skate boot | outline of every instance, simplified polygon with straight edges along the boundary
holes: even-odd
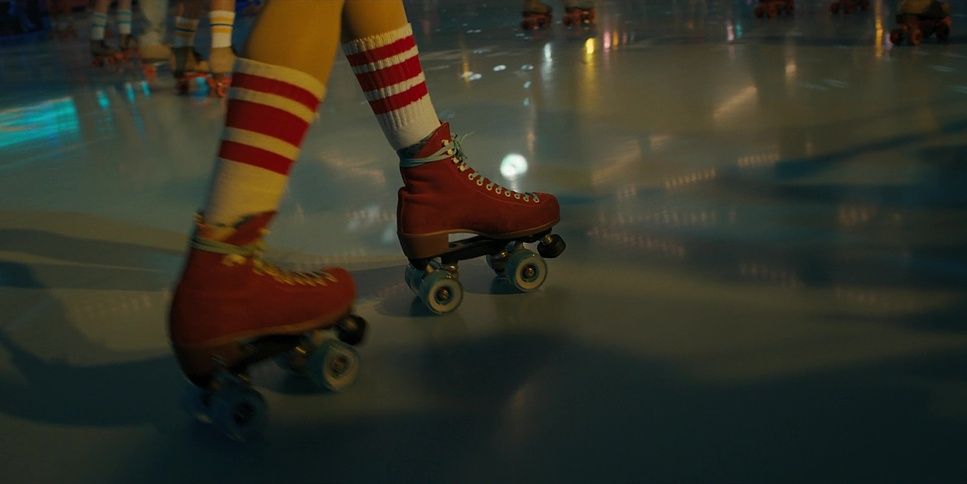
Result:
[[[224,48],[213,48],[210,55],[209,64],[211,75],[208,81],[209,83],[210,92],[217,97],[225,97],[231,84],[231,75],[236,58],[234,50],[229,46]]]
[[[113,67],[117,64],[121,57],[120,53],[111,47],[103,40],[92,40],[90,43],[90,48],[93,59],[93,65],[97,67],[107,66],[109,67]]]
[[[522,14],[523,19],[520,27],[524,30],[529,30],[544,29],[552,23],[552,8],[548,5],[538,0],[529,0],[525,2]]]
[[[183,95],[188,94],[192,83],[199,78],[207,78],[208,64],[194,48],[190,47],[177,47],[172,50],[172,71],[176,81],[176,87],[178,94]]]
[[[547,269],[543,257],[552,258],[562,253],[566,245],[560,236],[551,234],[551,228],[560,221],[558,201],[554,196],[546,193],[521,193],[510,190],[486,178],[469,166],[460,146],[460,141],[452,136],[448,124],[444,123],[420,144],[400,151],[401,169],[404,186],[399,190],[397,214],[398,235],[402,248],[410,263],[406,271],[406,280],[409,286],[433,312],[442,313],[453,311],[462,302],[462,287],[458,281],[457,265],[460,260],[486,256],[488,263],[498,276],[506,277],[519,291],[527,292],[537,290],[546,279]],[[450,243],[450,234],[476,234],[471,238]],[[524,247],[524,243],[538,243],[539,255]]]
[[[565,9],[565,14],[563,18],[563,22],[566,27],[579,26],[587,28],[591,27],[595,23],[595,14],[594,4],[574,4],[574,2],[569,2]]]
[[[250,386],[247,367],[263,360],[273,358],[288,367],[307,376],[320,386],[333,390],[343,389],[354,381],[358,371],[358,356],[352,346],[361,342],[365,331],[365,320],[350,313],[355,296],[355,287],[350,275],[344,269],[327,269],[323,272],[299,273],[283,271],[261,260],[262,240],[275,211],[248,216],[234,226],[208,226],[199,218],[182,275],[175,291],[169,315],[169,334],[176,358],[183,372],[194,385],[187,402],[190,411],[198,418],[215,424],[230,437],[243,440],[259,434],[268,418],[265,403],[260,394]]]

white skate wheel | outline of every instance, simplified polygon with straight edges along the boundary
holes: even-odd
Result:
[[[528,249],[520,248],[511,254],[506,264],[505,274],[510,278],[516,288],[523,292],[531,292],[536,290],[545,282],[547,275],[547,265],[543,258]]]
[[[463,292],[461,283],[449,272],[445,270],[438,270],[426,274],[421,282],[419,296],[431,311],[438,314],[445,314],[453,311],[461,304],[463,297]]]

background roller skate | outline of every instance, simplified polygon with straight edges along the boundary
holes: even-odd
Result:
[[[581,26],[588,28],[594,25],[596,13],[594,7],[567,7],[562,21],[566,27]]]
[[[901,45],[905,42],[909,42],[912,45],[918,45],[930,37],[935,35],[939,42],[948,42],[951,31],[952,20],[949,16],[941,18],[926,17],[918,15],[902,14],[897,15],[897,27],[890,31],[890,41],[895,45]]]
[[[117,69],[119,65],[125,59],[122,53],[108,45],[104,39],[90,42],[90,49],[92,57],[92,65],[96,67],[105,67],[111,70]]]
[[[759,0],[759,4],[754,9],[754,13],[756,17],[762,18],[766,16],[772,18],[784,13],[788,15],[793,15],[795,8],[795,4],[794,0]]]
[[[138,53],[142,72],[146,80],[153,83],[157,80],[159,71],[163,69],[171,67],[173,63],[171,48],[164,44],[156,43],[158,44],[140,45]]]
[[[870,0],[838,0],[831,3],[829,8],[832,14],[837,14],[841,12],[845,14],[850,14],[856,11],[865,11],[869,10],[870,4]]]
[[[523,19],[521,25],[522,30],[534,30],[543,29],[552,24],[552,7],[539,1],[529,1],[524,3],[524,8],[522,12]]]
[[[176,92],[180,95],[186,95],[192,93],[192,86],[200,79],[207,81],[209,77],[209,67],[208,62],[204,60],[199,52],[190,47],[180,47],[172,49],[173,53],[172,58],[173,62],[172,71],[176,81]]]
[[[229,87],[231,86],[231,75],[237,55],[232,48],[221,48],[212,50],[208,63],[210,70],[210,74],[207,79],[210,94],[214,96],[222,98],[227,96]]]

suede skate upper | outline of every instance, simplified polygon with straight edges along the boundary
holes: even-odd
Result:
[[[400,168],[404,185],[399,191],[397,218],[399,234],[473,233],[499,238],[509,238],[534,233],[552,226],[560,220],[558,200],[548,193],[522,193],[511,191],[488,179],[469,167],[459,147],[454,141],[447,123],[444,123],[419,145],[400,154],[404,166]],[[441,158],[436,161],[430,161],[407,167],[407,160]]]
[[[276,212],[266,212],[246,219],[219,240],[209,238],[218,231],[200,222],[180,281],[175,292],[170,312],[170,336],[174,346],[183,348],[211,346],[268,334],[297,334],[311,328],[328,326],[348,312],[355,297],[355,286],[349,272],[338,268],[326,268],[324,272],[304,273],[285,272],[261,261],[260,242],[265,233],[265,228]]]

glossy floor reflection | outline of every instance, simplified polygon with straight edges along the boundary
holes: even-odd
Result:
[[[952,43],[897,47],[888,44],[894,2],[875,0],[871,13],[833,17],[823,1],[801,0],[795,18],[755,19],[750,1],[601,1],[597,28],[570,32],[558,22],[550,30],[526,35],[519,31],[519,1],[407,1],[435,105],[458,132],[475,132],[464,145],[477,169],[516,189],[552,191],[560,196],[568,251],[550,264],[550,278],[541,291],[525,296],[508,291],[479,259],[461,266],[466,298],[457,314],[428,316],[402,282],[404,262],[395,237],[396,160],[370,114],[345,62],[339,59],[319,121],[312,128],[270,240],[273,258],[298,267],[332,262],[352,268],[361,289],[360,312],[372,325],[359,382],[343,395],[325,395],[294,382],[269,364],[253,375],[273,411],[265,440],[244,446],[231,443],[185,416],[178,403],[184,384],[167,346],[164,316],[195,211],[203,201],[224,105],[204,96],[176,97],[167,78],[149,85],[135,72],[110,73],[90,68],[83,41],[34,41],[0,45],[0,463],[5,482],[951,482],[967,476],[967,252],[967,35],[967,11],[956,11]]]

